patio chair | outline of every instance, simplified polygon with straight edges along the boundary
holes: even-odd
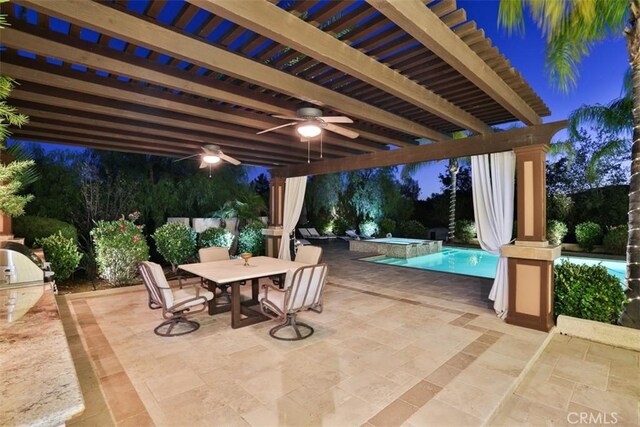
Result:
[[[202,312],[207,308],[208,303],[214,296],[212,292],[203,291],[197,286],[193,287],[195,292],[184,289],[174,292],[169,285],[160,264],[145,261],[139,264],[139,269],[149,295],[149,308],[154,309],[162,308],[162,315],[165,320],[153,330],[156,335],[167,337],[185,335],[199,329],[200,325],[197,321],[187,319],[187,315]],[[174,332],[175,327],[179,327],[179,332]]]
[[[298,231],[300,235],[301,235],[303,239],[307,239],[311,237],[310,233],[309,233],[308,229],[304,228],[298,228]]]
[[[230,258],[229,250],[224,247],[214,247],[201,248],[198,252],[199,258],[201,263],[206,262],[220,261],[225,260],[229,260]],[[226,302],[230,303],[230,297],[228,291],[229,285],[219,285],[218,287],[221,291],[220,299],[226,299]],[[201,277],[201,286],[209,290],[208,281]]]
[[[349,239],[350,240],[360,240],[360,236],[357,234],[355,230],[346,230],[345,233]]]
[[[294,261],[312,265],[319,264],[321,259],[322,253],[322,248],[315,246],[308,245],[308,246],[299,247]]]
[[[263,285],[263,296],[260,300],[260,309],[263,314],[274,319],[285,320],[269,331],[270,336],[278,340],[293,341],[307,338],[314,333],[314,329],[310,326],[297,320],[297,314],[302,311],[310,310],[320,314],[323,308],[322,295],[326,282],[327,264],[319,264],[302,267],[296,270],[291,270],[287,273],[285,281],[285,289],[282,290],[275,286],[270,284]],[[281,330],[288,331],[290,336],[283,334],[277,335]]]

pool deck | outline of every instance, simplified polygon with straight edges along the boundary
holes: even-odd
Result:
[[[509,325],[496,318],[486,300],[492,280],[374,264],[356,260],[363,255],[350,253],[343,242],[322,244],[329,273],[323,314],[305,313],[301,318],[315,327],[316,333],[306,341],[282,342],[271,339],[267,332],[276,323],[267,322],[236,330],[229,328],[229,313],[209,317],[204,313],[194,316],[202,325],[196,333],[168,340],[154,335],[152,329],[161,321],[158,313],[146,307],[146,292],[142,286],[58,297],[88,408],[86,412],[67,425],[126,425],[341,426],[479,426],[489,422],[499,425],[527,425],[525,420],[558,423],[558,413],[544,406],[546,380],[569,379],[577,384],[561,402],[566,413],[572,401],[584,408],[617,410],[613,397],[620,395],[625,404],[620,410],[627,425],[638,423],[629,411],[636,385],[619,385],[620,373],[636,379],[639,371],[637,352],[623,353],[588,343],[575,346],[562,340],[544,348],[551,335]],[[603,373],[595,358],[611,367],[610,384],[587,390],[578,384],[575,373],[584,376],[585,385]],[[536,355],[544,350],[539,361],[555,365],[525,384]],[[611,361],[623,357],[627,364],[615,375]],[[578,350],[577,360],[561,360],[558,353],[566,354]],[[535,415],[524,404],[540,409]]]

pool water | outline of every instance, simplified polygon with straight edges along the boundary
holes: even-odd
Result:
[[[482,250],[475,249],[445,248],[440,253],[406,259],[385,257],[374,257],[365,259],[368,261],[383,264],[407,267],[426,270],[431,270],[494,279],[498,257]],[[556,265],[564,259],[576,264],[595,265],[600,264],[607,268],[608,272],[619,278],[624,284],[626,276],[626,263],[622,261],[616,261],[593,258],[572,257],[563,256],[556,260]]]

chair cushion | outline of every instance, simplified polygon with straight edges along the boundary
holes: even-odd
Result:
[[[268,298],[267,299],[273,306],[277,307],[280,311],[284,311],[284,304],[285,292],[278,291],[274,289],[269,289],[268,294]],[[262,297],[264,297],[264,293],[263,292]]]
[[[186,296],[181,298],[176,298],[174,302],[177,306],[179,304],[183,301],[191,299],[195,297],[195,291]],[[203,301],[200,299],[191,301],[183,305],[183,307],[190,307],[203,304]],[[205,297],[208,302],[213,298],[213,293],[208,291],[201,291],[199,295],[201,297]]]

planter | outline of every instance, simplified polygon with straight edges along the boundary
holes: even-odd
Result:
[[[220,227],[220,219],[214,218],[193,218],[193,227],[195,232],[200,233],[209,228]]]
[[[562,315],[557,317],[557,324],[556,331],[563,334],[609,345],[633,350],[640,351],[640,330],[578,318]]]
[[[167,223],[180,223],[190,226],[190,218],[186,217],[170,217],[168,218],[167,219]]]

